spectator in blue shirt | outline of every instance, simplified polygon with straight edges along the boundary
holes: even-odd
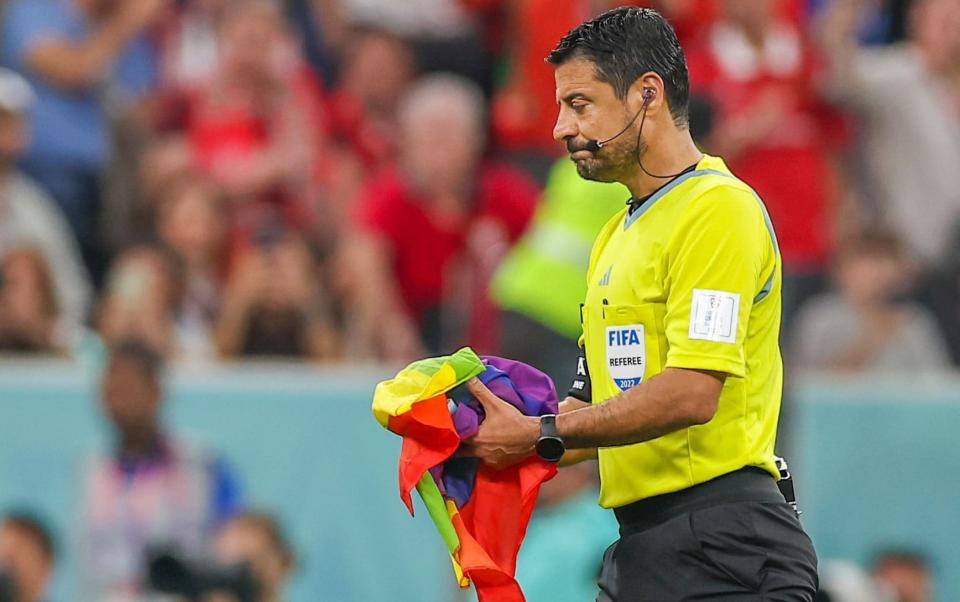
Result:
[[[112,0],[10,0],[0,23],[0,55],[4,64],[24,75],[36,91],[37,101],[33,109],[30,145],[22,161],[24,170],[47,189],[60,206],[78,239],[86,261],[96,277],[102,270],[97,241],[97,223],[102,171],[111,154],[108,110],[137,98],[150,87],[154,79],[154,55],[142,31],[157,17],[166,0],[139,0],[127,2]]]
[[[220,455],[195,443],[176,436],[163,428],[160,418],[162,406],[162,361],[160,355],[144,343],[132,339],[119,342],[112,350],[103,381],[103,408],[115,435],[115,446],[112,452],[92,458],[84,479],[85,496],[79,541],[80,583],[78,600],[138,600],[143,594],[144,568],[148,551],[158,545],[172,546],[188,557],[196,558],[207,554],[210,539],[223,523],[234,515],[239,507],[239,491],[236,479]]]

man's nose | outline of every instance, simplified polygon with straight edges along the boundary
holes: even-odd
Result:
[[[562,142],[571,137],[575,137],[579,132],[575,120],[568,110],[561,108],[558,114],[557,121],[553,130],[553,137],[558,142]]]

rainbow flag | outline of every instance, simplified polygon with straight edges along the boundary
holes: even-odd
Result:
[[[380,383],[374,393],[373,414],[382,426],[403,437],[399,466],[400,497],[413,515],[411,491],[415,487],[449,551],[460,587],[466,587],[473,582],[481,602],[523,602],[524,596],[514,577],[516,558],[541,484],[556,474],[556,466],[533,457],[513,467],[497,471],[471,458],[451,458],[461,441],[474,435],[482,419],[482,409],[463,384],[476,376],[496,394],[530,416],[557,412],[558,401],[552,381],[541,372],[525,364],[495,357],[480,358],[471,348],[464,348],[451,355],[414,362],[391,379]]]

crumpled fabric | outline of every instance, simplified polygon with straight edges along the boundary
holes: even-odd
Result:
[[[491,356],[479,357],[468,347],[451,355],[414,362],[395,377],[378,385],[374,395],[373,412],[381,424],[403,438],[399,467],[400,496],[412,514],[411,490],[416,487],[426,508],[448,548],[461,587],[474,583],[480,602],[524,602],[522,591],[514,577],[516,558],[541,484],[554,476],[557,467],[535,456],[504,470],[497,471],[473,458],[452,457],[461,442],[475,435],[484,417],[483,407],[471,395],[465,383],[476,376],[495,394],[527,415],[536,416],[558,412],[558,399],[554,385],[550,378],[535,368],[520,362]]]

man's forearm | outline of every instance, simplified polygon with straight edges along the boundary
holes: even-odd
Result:
[[[667,369],[662,373],[604,403],[563,413],[557,419],[558,431],[568,449],[620,446],[650,440],[680,429],[707,422],[713,417],[724,377],[704,372],[679,369]]]
[[[54,39],[47,41],[42,41],[30,50],[27,56],[28,65],[55,86],[65,89],[83,88],[95,82],[105,74],[109,65],[114,61],[125,45],[140,29],[144,23],[124,11],[106,20],[85,39],[78,42],[65,39]]]
[[[583,448],[579,449],[569,449],[565,451],[559,463],[560,467],[576,464],[585,461],[597,458],[597,452],[596,448]],[[591,404],[576,398],[568,396],[559,405],[559,414],[572,412],[580,409],[589,408]]]

